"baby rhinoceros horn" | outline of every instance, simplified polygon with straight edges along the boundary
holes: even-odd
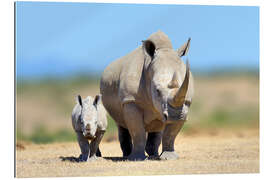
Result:
[[[171,105],[175,106],[173,107],[178,107],[183,105],[185,100],[186,95],[188,90],[189,80],[190,72],[189,74],[190,69],[189,62],[187,59],[186,66],[186,71],[183,83],[182,84],[178,91],[176,93],[172,100]]]
[[[90,132],[91,128],[90,129],[90,124],[87,124],[86,127],[86,131],[89,132]]]

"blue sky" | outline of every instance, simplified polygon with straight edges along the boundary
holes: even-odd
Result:
[[[145,39],[154,32],[160,30],[166,33],[171,40],[174,48],[177,49],[191,37],[191,45],[188,56],[192,71],[210,71],[219,68],[227,69],[236,67],[259,68],[259,7],[231,6],[211,6],[189,5],[159,5],[125,4],[83,3],[63,3],[41,2],[16,2],[16,50],[17,76],[28,78],[50,76],[60,76],[71,75],[75,73],[100,73],[112,61],[130,52],[141,44],[141,41]]]

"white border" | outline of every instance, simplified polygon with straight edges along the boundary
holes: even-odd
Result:
[[[260,174],[241,174],[237,175],[233,174],[223,175],[184,175],[180,177],[178,176],[151,176],[158,179],[168,178],[179,179],[179,178],[192,179],[198,177],[206,180],[219,178],[221,179],[236,178],[243,178],[247,179],[262,178],[268,176],[269,172],[268,168],[270,159],[269,154],[270,152],[268,134],[270,125],[267,110],[268,110],[269,94],[270,90],[269,85],[269,61],[270,63],[269,54],[269,35],[270,31],[269,24],[269,4],[267,1],[259,0],[221,0],[219,1],[207,0],[130,0],[127,2],[124,0],[106,0],[101,1],[97,0],[93,1],[89,0],[79,0],[79,2],[94,2],[117,3],[161,4],[186,4],[195,5],[193,4],[202,5],[230,5],[237,6],[235,5],[248,6],[260,6],[260,109],[261,131],[260,148],[261,152],[260,157]],[[10,0],[0,0],[0,21],[1,25],[0,32],[0,62],[1,74],[0,78],[1,86],[1,98],[2,102],[0,106],[1,112],[1,145],[1,177],[9,178],[13,178],[14,174],[14,146],[13,142],[14,136],[14,113],[14,83],[14,13],[14,1]],[[136,176],[130,177],[123,176],[125,177],[111,177],[108,179],[122,179],[149,178],[149,176],[141,177]],[[74,0],[57,0],[57,2],[78,2]],[[56,2],[52,0],[45,0],[48,2]],[[85,179],[90,177],[86,177],[84,178],[75,178],[78,179]],[[100,177],[92,178],[90,179],[100,179]],[[56,178],[58,179],[66,179],[68,178]],[[45,178],[36,178],[40,180]],[[52,179],[57,179],[55,178],[49,178]]]

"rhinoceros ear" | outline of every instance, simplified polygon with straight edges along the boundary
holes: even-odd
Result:
[[[97,95],[96,95],[94,100],[93,105],[96,106],[100,103],[101,99],[101,94]]]
[[[153,58],[156,48],[154,43],[153,42],[149,40],[142,41],[143,43],[143,47],[147,54],[152,58]]]
[[[82,99],[80,95],[78,95],[77,98],[77,100],[80,106],[84,106],[82,104]]]
[[[178,49],[177,52],[180,57],[185,56],[188,52],[190,44],[191,38],[189,38],[187,42],[183,45],[182,44],[181,48]]]

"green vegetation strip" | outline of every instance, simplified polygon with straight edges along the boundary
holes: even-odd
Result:
[[[18,128],[16,134],[17,140],[30,141],[34,143],[40,144],[56,142],[63,142],[72,141],[76,141],[76,135],[74,131],[67,129],[61,129],[54,132],[50,132],[48,129],[41,125],[39,125],[34,131],[32,134],[27,136],[28,135],[23,134],[21,130],[19,129]],[[109,115],[108,120],[108,127],[104,137],[104,139],[110,139],[114,137],[116,132],[116,126],[111,117]]]

